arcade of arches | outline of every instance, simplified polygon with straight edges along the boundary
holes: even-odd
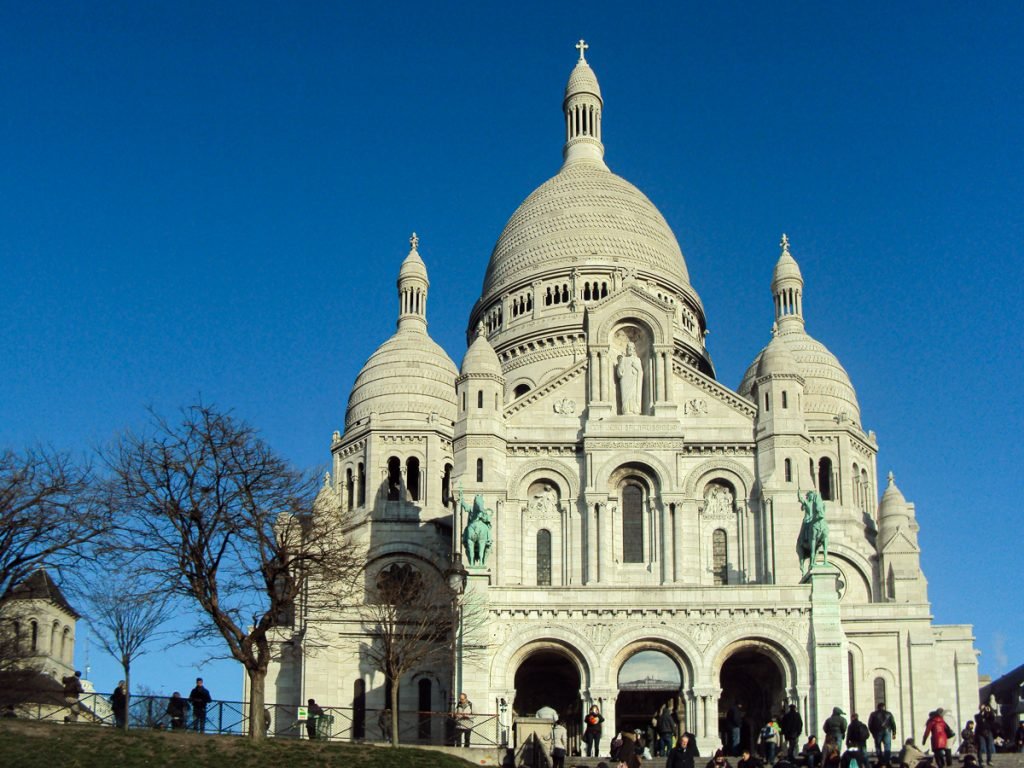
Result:
[[[772,715],[778,716],[784,704],[788,704],[786,662],[779,656],[781,652],[760,640],[738,642],[725,651],[712,690],[719,692],[717,697],[697,696],[685,667],[689,660],[675,658],[652,642],[639,645],[608,677],[616,682],[611,696],[598,696],[586,688],[587,665],[574,648],[546,646],[528,653],[519,663],[514,675],[515,688],[513,710],[517,716],[532,716],[544,707],[554,709],[565,722],[571,741],[581,736],[579,728],[583,713],[593,704],[599,704],[606,718],[605,730],[608,734],[627,729],[646,729],[657,712],[668,705],[682,726],[707,738],[719,738],[723,733],[726,712],[734,705],[740,705],[745,713],[745,724],[741,738],[749,743],[755,740],[758,727]],[[606,675],[603,671],[591,670],[591,675],[599,679]]]

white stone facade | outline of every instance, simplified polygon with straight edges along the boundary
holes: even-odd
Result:
[[[607,169],[601,137],[602,99],[595,75],[581,54],[565,92],[565,165],[514,212],[491,255],[480,299],[469,314],[469,347],[460,370],[426,332],[427,273],[416,240],[399,273],[400,327],[368,360],[351,391],[344,433],[334,434],[328,496],[363,521],[356,533],[372,575],[395,561],[444,574],[459,553],[462,521],[450,492],[482,493],[492,514],[493,545],[486,567],[470,568],[468,588],[487,609],[487,623],[462,639],[479,650],[448,668],[423,669],[401,682],[403,709],[420,710],[427,690],[431,709],[446,710],[454,689],[467,691],[478,712],[498,712],[502,698],[522,715],[532,714],[549,672],[573,735],[591,702],[602,705],[608,735],[615,729],[620,667],[638,650],[661,650],[678,669],[686,725],[708,749],[719,739],[719,718],[734,700],[761,716],[796,702],[808,729],[817,733],[834,705],[866,715],[884,695],[903,739],[920,731],[928,712],[941,706],[957,724],[975,712],[978,668],[970,626],[934,626],[920,560],[915,513],[891,480],[879,504],[875,434],[864,429],[853,385],[834,355],[805,332],[802,276],[785,237],[771,283],[777,326],[735,391],[716,380],[705,340],[706,316],[675,238],[661,214],[639,190]],[[365,637],[355,616],[301,616],[268,681],[268,700],[351,706],[363,690],[369,711],[384,706],[384,680],[359,654]],[[829,564],[804,579],[795,548],[803,516],[798,494],[813,487],[825,498]],[[375,736],[375,716],[367,718],[366,736]]]

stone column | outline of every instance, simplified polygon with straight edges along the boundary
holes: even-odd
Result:
[[[847,645],[840,618],[838,582],[838,572],[833,566],[817,565],[802,580],[810,584],[811,618],[811,657],[813,686],[809,713],[810,724],[820,724],[831,712],[831,707],[838,706],[848,710],[849,698],[847,674]]]

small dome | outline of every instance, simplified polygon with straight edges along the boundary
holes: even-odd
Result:
[[[503,377],[501,365],[498,357],[488,340],[485,333],[478,329],[477,337],[469,347],[464,357],[461,368],[461,375],[474,374],[485,374]]]
[[[795,279],[802,282],[802,274],[796,261],[789,251],[787,246],[783,251],[775,266],[773,274],[773,285],[785,279]]]
[[[752,399],[753,384],[759,373],[762,359],[770,347],[777,341],[785,346],[796,362],[796,372],[804,378],[803,412],[808,419],[833,420],[842,413],[860,427],[860,411],[855,392],[849,376],[838,360],[824,345],[807,334],[801,326],[791,325],[789,330],[780,332],[757,356],[748,368],[737,391],[746,398]]]
[[[404,278],[414,277],[428,282],[427,270],[424,262],[420,256],[417,249],[413,247],[402,263],[399,273],[399,282]]]
[[[796,360],[786,344],[778,339],[780,335],[776,334],[769,343],[761,354],[757,367],[756,378],[777,373],[786,373],[799,374],[799,369]]]
[[[411,329],[402,329],[387,340],[370,356],[357,377],[349,398],[345,422],[346,431],[375,413],[382,423],[422,423],[433,413],[437,413],[443,424],[453,424],[457,411],[455,382],[458,372],[448,354],[424,332]]]
[[[879,507],[879,518],[897,516],[908,517],[907,503],[902,493],[896,485],[894,480],[894,476],[891,471],[888,475],[888,485],[881,499]]]
[[[571,96],[582,93],[591,94],[601,100],[601,94],[599,85],[596,75],[587,62],[581,59],[572,70],[565,89],[565,99],[568,100]]]

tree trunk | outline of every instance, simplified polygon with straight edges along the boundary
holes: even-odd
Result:
[[[126,733],[129,729],[131,695],[130,678],[130,662],[124,662],[123,669],[125,677],[125,713],[123,729]]]
[[[247,669],[250,686],[249,721],[249,736],[251,740],[258,742],[263,740],[265,736],[264,710],[265,706],[265,687],[266,669]]]
[[[398,706],[399,698],[399,687],[397,679],[393,679],[391,690],[391,699],[390,703],[391,711],[391,745],[396,748],[399,744],[399,710]]]

